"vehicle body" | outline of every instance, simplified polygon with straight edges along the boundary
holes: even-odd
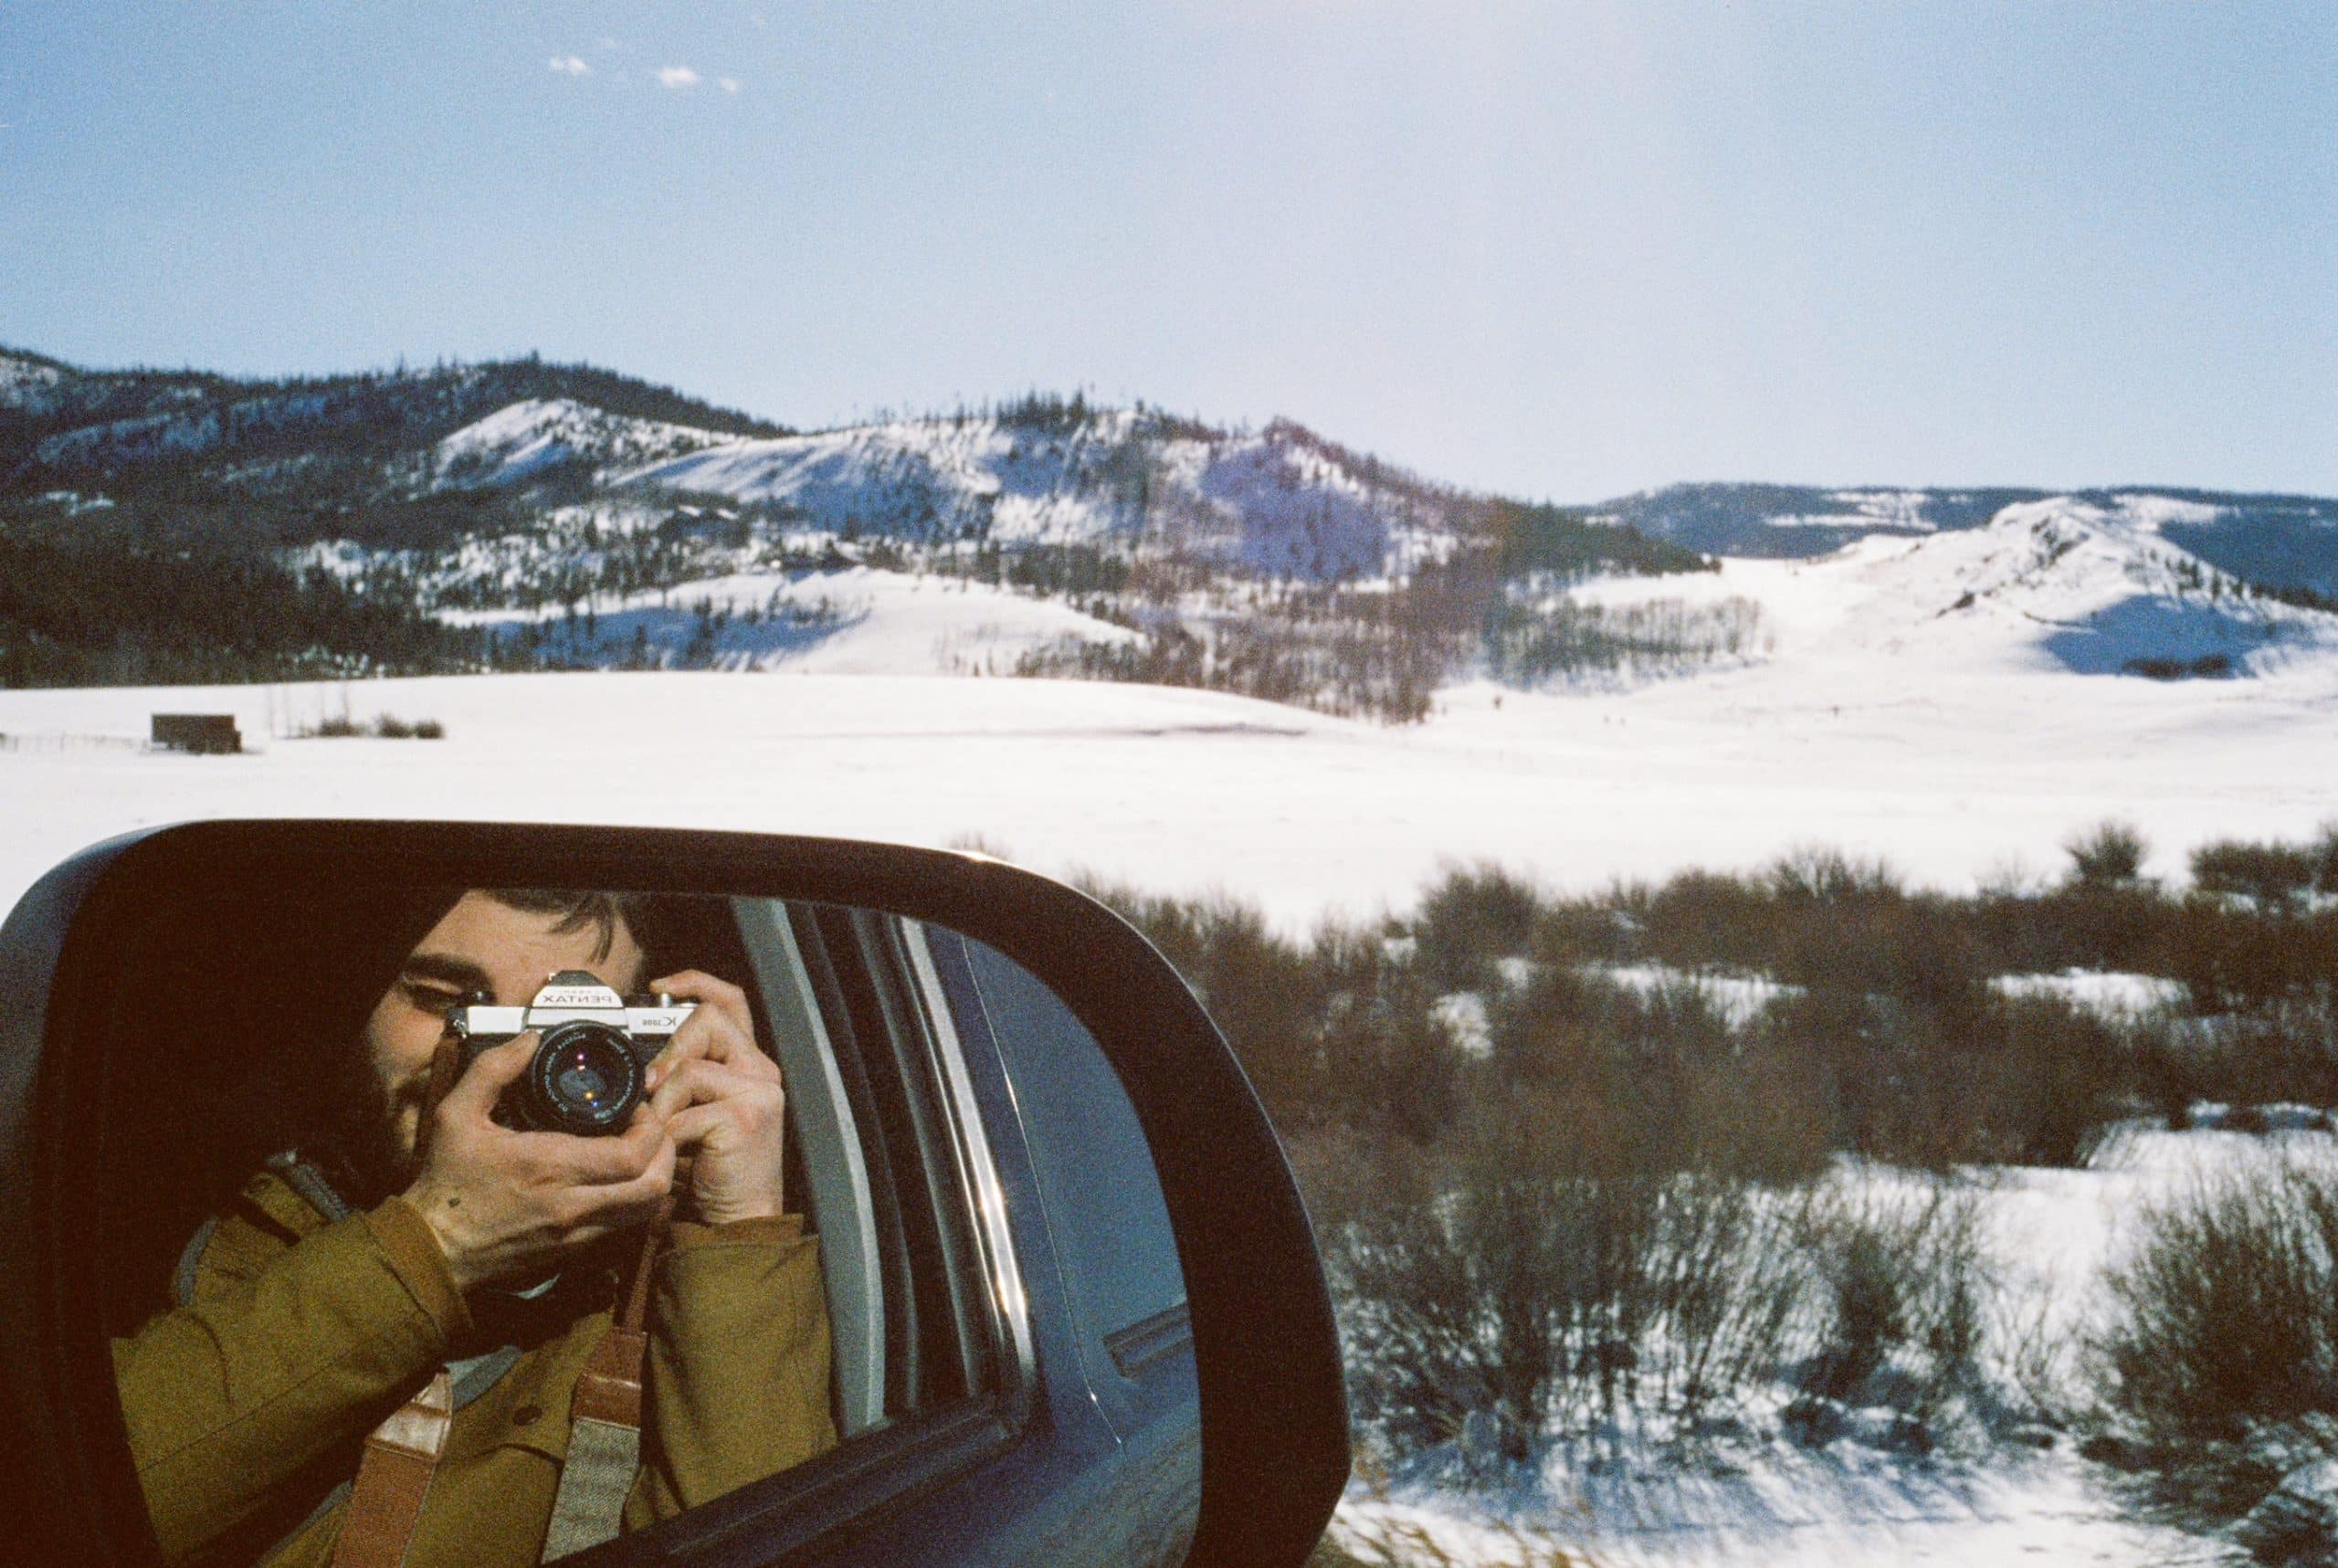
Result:
[[[41,1562],[157,1562],[109,1371],[107,1336],[159,1245],[185,1226],[206,1109],[227,1092],[242,1039],[264,1037],[268,980],[216,959],[223,931],[302,924],[304,903],[376,885],[613,888],[723,900],[761,983],[758,1003],[782,1068],[827,1266],[840,1447],[572,1561],[613,1563],[1299,1563],[1322,1530],[1347,1474],[1345,1415],[1331,1310],[1305,1215],[1272,1131],[1227,1046],[1173,970],[1125,923],[1071,889],[982,857],[837,841],[698,832],[440,824],[239,822],[162,828],[88,849],[36,885],[0,931],[9,1016],[0,1025],[0,1317],[5,1378],[0,1432],[40,1510],[25,1522]]]

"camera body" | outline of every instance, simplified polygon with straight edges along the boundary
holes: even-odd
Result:
[[[541,1031],[542,1041],[526,1071],[500,1101],[495,1119],[516,1129],[594,1136],[619,1133],[645,1097],[646,1068],[696,1008],[664,995],[627,999],[587,972],[572,970],[553,973],[524,1007],[470,1004],[449,1010],[447,1027],[461,1046],[464,1070],[481,1053],[530,1030]]]

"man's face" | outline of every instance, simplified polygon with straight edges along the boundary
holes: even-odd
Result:
[[[601,925],[589,920],[572,931],[557,931],[562,916],[519,910],[476,890],[466,894],[416,946],[364,1026],[363,1055],[384,1121],[386,1150],[401,1186],[411,1178],[418,1130],[435,1048],[444,1034],[448,1011],[479,991],[501,1006],[527,1005],[552,972],[573,969],[588,971],[623,994],[639,989],[647,957],[620,917],[605,941]]]

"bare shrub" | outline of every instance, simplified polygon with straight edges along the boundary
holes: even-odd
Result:
[[[1690,1424],[1773,1380],[1785,1353],[1800,1292],[1793,1205],[1732,1176],[1669,1170],[1650,1159],[1648,1146],[1587,1098],[1489,1085],[1436,1163],[1394,1173],[1383,1186],[1390,1200],[1348,1225],[1329,1258],[1346,1304],[1352,1384],[1359,1415],[1401,1452],[1460,1435],[1473,1416],[1493,1421],[1500,1454],[1513,1461],[1529,1458],[1545,1430],[1611,1429],[1629,1411]]]
[[[2056,996],[1993,998],[1988,1012],[1987,1062],[1975,1077],[1973,1100],[1983,1109],[1980,1148],[1974,1157],[1989,1163],[2074,1168],[2084,1165],[2106,1123],[2137,1108],[2143,1087],[2134,1054],[2120,1031],[2096,1016]]]
[[[1888,1405],[1929,1424],[1953,1397],[1980,1387],[1979,1354],[1985,1329],[1985,1270],[1978,1194],[1939,1182],[1912,1190],[1877,1184],[1838,1185],[1825,1190],[1804,1212],[1798,1240],[1815,1279],[1816,1347],[1796,1379],[1805,1397],[1841,1405]]]
[[[1446,992],[1481,987],[1490,984],[1491,963],[1498,958],[1526,955],[1532,948],[1543,900],[1532,884],[1487,862],[1447,870],[1425,894],[1409,927],[1419,944],[1419,958],[1434,984]]]
[[[1895,898],[1904,895],[1904,886],[1898,873],[1881,859],[1858,858],[1832,846],[1805,845],[1794,847],[1771,866],[1766,878],[1771,892],[1783,902],[1823,902]]]
[[[2148,852],[2148,843],[2134,824],[2109,818],[2069,840],[2064,847],[2072,862],[2072,876],[2079,884],[2093,888],[2130,885],[2139,880]]]
[[[1644,900],[1639,918],[1648,934],[1652,957],[1685,969],[1721,967],[1756,971],[1771,967],[1772,943],[1765,940],[1775,923],[1770,918],[1776,903],[1774,889],[1743,878],[1694,870],[1677,874]]]
[[[2338,820],[2322,824],[2312,845],[2315,868],[2313,890],[2325,896],[2338,896]]]
[[[2141,1213],[2132,1245],[2106,1273],[2108,1310],[2088,1346],[2104,1404],[2091,1450],[2122,1463],[2137,1477],[2136,1498],[2147,1510],[2193,1528],[2228,1524],[2263,1562],[2326,1562],[2338,1548],[2326,1510],[2289,1510],[2270,1500],[2292,1472],[2338,1455],[2338,1180],[2330,1170],[2292,1161],[2210,1177]]]
[[[2300,914],[2282,905],[2268,910],[2235,908],[2213,895],[2187,898],[2173,914],[2173,952],[2166,972],[2184,981],[2199,1010],[2210,1012],[2250,1008],[2288,997],[2326,995],[2338,971],[2338,910]]]
[[[2291,1162],[2207,1180],[2139,1214],[2133,1244],[2105,1275],[2111,1311],[2095,1346],[2107,1376],[2106,1399],[2152,1449],[2174,1452],[2203,1443],[2239,1439],[2255,1425],[2291,1420],[2313,1413],[2338,1415],[2338,1178]]]
[[[2248,898],[2261,910],[2288,910],[2313,886],[2317,879],[2319,858],[2315,847],[2285,845],[2276,842],[2226,839],[2201,845],[2191,853],[2190,865],[2194,884],[2204,890]]]
[[[1188,982],[1234,1047],[1270,1113],[1282,1124],[1301,1123],[1322,1116],[1326,1103],[1323,1067],[1312,1032],[1327,1009],[1327,988],[1334,977],[1299,943],[1272,931],[1258,907],[1221,892],[1190,899],[1156,895],[1094,879],[1082,879],[1082,889],[1122,915],[1146,935]]]

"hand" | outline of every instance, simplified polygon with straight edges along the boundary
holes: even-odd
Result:
[[[493,1122],[490,1114],[505,1089],[523,1076],[541,1038],[532,1030],[482,1053],[446,1095],[433,1116],[425,1168],[404,1195],[435,1233],[458,1289],[549,1268],[570,1248],[648,1220],[671,1184],[677,1142],[657,1110],[642,1105],[621,1135],[587,1138],[561,1133],[513,1131]]]
[[[785,1092],[779,1068],[756,1044],[748,1002],[741,988],[698,971],[687,971],[650,982],[648,987],[699,1005],[649,1068],[650,1109],[662,1120],[678,1148],[693,1152],[690,1195],[698,1218],[711,1225],[778,1215],[782,1203]]]

